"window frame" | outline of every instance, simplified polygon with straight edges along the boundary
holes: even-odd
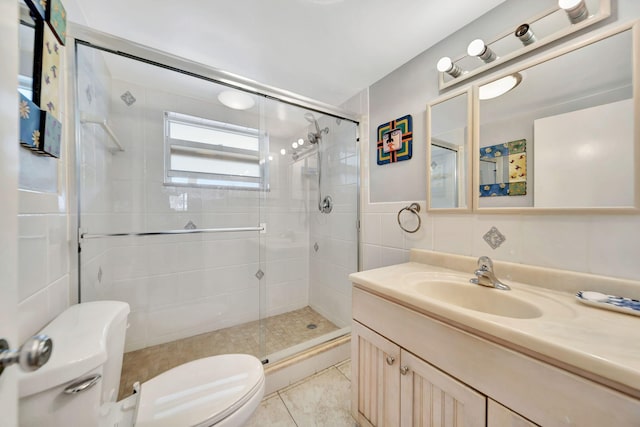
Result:
[[[164,173],[163,182],[165,186],[197,187],[240,190],[268,191],[268,162],[264,161],[263,152],[268,151],[268,134],[259,131],[261,130],[170,111],[165,111],[163,116],[164,126]],[[171,158],[174,147],[187,152],[203,151],[202,157],[209,156],[216,157],[255,160],[258,167],[258,176],[253,176],[219,173],[177,170],[171,169]],[[170,122],[197,127],[202,127],[220,132],[253,137],[257,139],[258,149],[254,150],[225,146],[221,144],[212,144],[170,137]],[[187,182],[179,182],[174,179],[187,179]],[[202,182],[188,182],[198,179]]]

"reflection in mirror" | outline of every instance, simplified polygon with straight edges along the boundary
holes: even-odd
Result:
[[[479,147],[481,153],[488,148],[494,149],[507,141],[526,140],[527,161],[520,165],[527,172],[525,176],[526,194],[509,197],[480,197],[479,207],[604,208],[635,207],[635,165],[633,79],[633,42],[632,31],[628,29],[520,71],[523,80],[515,88],[499,97],[479,101]],[[479,165],[480,177],[478,189],[481,196],[484,188],[482,180],[491,176],[493,166],[482,160]]]
[[[468,106],[469,96],[467,92],[441,101],[437,101],[428,107],[429,121],[429,132],[428,161],[429,165],[428,184],[428,209],[435,209],[468,208],[468,185],[467,180],[469,176],[470,157],[468,153],[469,142],[469,111]]]
[[[481,148],[480,150],[480,166],[479,170],[480,178],[480,197],[509,196],[521,196],[526,194],[526,140],[520,140]]]
[[[22,1],[20,11],[19,40],[19,74],[18,89],[28,100],[33,100],[33,85],[34,57],[36,37],[36,24],[27,7]]]
[[[610,0],[583,0],[585,13],[578,16],[573,22],[570,17],[574,15],[561,8],[557,0],[540,0],[536,2],[541,11],[534,16],[530,16],[521,21],[503,23],[503,32],[499,34],[477,35],[486,37],[487,48],[496,54],[495,60],[483,62],[480,58],[469,53],[454,57],[450,67],[460,70],[457,75],[445,72],[439,68],[440,74],[440,89],[443,89],[480,73],[494,66],[507,61],[585,27],[606,18],[610,13]],[[460,53],[465,50],[463,45]],[[490,66],[485,62],[491,62]]]

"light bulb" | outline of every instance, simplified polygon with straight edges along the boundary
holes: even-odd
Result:
[[[482,39],[474,39],[468,46],[467,52],[469,56],[476,56],[483,60],[486,64],[496,59],[496,54],[486,45]]]
[[[461,75],[462,71],[460,67],[452,62],[451,58],[445,56],[441,58],[437,63],[437,68],[439,72],[445,72],[455,78]]]
[[[284,148],[280,150],[280,154],[283,155],[287,154],[286,153],[286,151]]]

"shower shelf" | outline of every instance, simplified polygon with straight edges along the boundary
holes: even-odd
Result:
[[[261,232],[265,230],[265,226],[259,226],[257,227],[238,227],[220,228],[198,229],[186,229],[170,230],[147,232],[137,232],[115,233],[98,234],[80,233],[80,239],[92,239],[110,237],[139,236],[170,235],[209,233],[238,232],[250,231]]]
[[[109,136],[117,148],[114,150],[118,151],[123,152],[125,151],[119,140],[109,125],[106,119],[101,119],[97,117],[93,117],[84,115],[82,115],[80,121],[83,125],[84,123],[97,124],[101,126]]]

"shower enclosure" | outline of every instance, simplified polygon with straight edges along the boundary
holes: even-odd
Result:
[[[269,364],[348,333],[351,317],[351,292],[347,274],[358,270],[358,175],[357,122],[332,111],[305,108],[289,99],[281,100],[227,80],[223,82],[175,66],[181,62],[170,56],[171,67],[161,62],[159,52],[152,51],[153,61],[142,59],[144,50],[135,45],[136,55],[76,39],[77,179],[79,203],[79,301],[122,300],[130,304],[121,395],[127,394],[133,380],[145,380],[173,366],[198,358],[222,353],[252,353]]]

